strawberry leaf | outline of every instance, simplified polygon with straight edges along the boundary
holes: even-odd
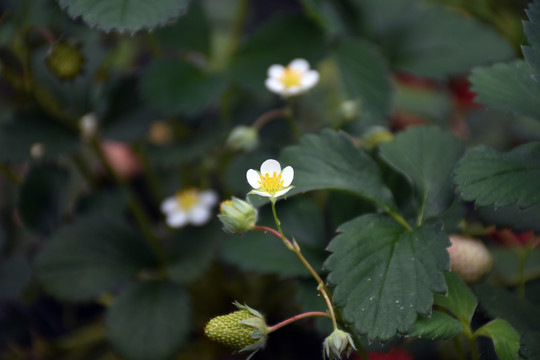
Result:
[[[446,286],[442,271],[449,270],[449,258],[446,248],[449,244],[447,235],[429,226],[423,226],[412,230],[408,230],[391,219],[379,214],[370,214],[359,217],[344,224],[338,230],[340,234],[333,239],[328,248],[332,253],[325,263],[325,267],[330,271],[328,282],[335,287],[334,300],[337,306],[343,309],[343,315],[346,321],[353,323],[356,330],[370,339],[388,340],[399,332],[409,332],[415,323],[418,314],[426,315],[430,313],[433,302],[433,292],[446,292]]]
[[[419,317],[419,318],[414,327],[408,335],[414,337],[434,340],[437,339],[448,339],[457,336],[463,332],[463,327],[461,323],[449,314],[436,310],[432,312],[431,317]]]
[[[145,28],[150,29],[167,23],[174,20],[185,13],[189,4],[189,0],[162,0],[158,2],[151,2],[144,0],[58,0],[61,7],[66,9],[70,16],[75,17],[81,17],[89,25],[98,27],[99,29],[107,31],[114,30],[131,32],[132,33],[141,30]]]
[[[413,186],[418,207],[418,219],[424,219],[439,216],[450,206],[455,196],[452,185],[451,174],[456,163],[464,152],[463,144],[453,136],[437,127],[415,127],[400,133],[390,142],[380,145],[380,155],[387,163],[406,177]]]
[[[527,62],[533,70],[535,79],[538,81],[540,72],[540,1],[535,1],[531,3],[530,2],[528,10],[525,10],[530,21],[524,22],[524,31],[530,46],[523,46],[522,51]]]
[[[500,319],[495,319],[478,329],[475,333],[475,335],[484,336],[491,338],[493,342],[497,356],[499,360],[515,360],[520,358],[518,354],[520,346],[520,335],[507,321]]]
[[[465,157],[461,159],[456,168],[454,180],[463,199],[467,201],[473,201],[479,206],[493,205],[497,207],[516,205],[522,208],[528,208],[540,202],[540,183],[538,179],[540,175],[540,143],[536,142],[520,146],[507,153],[499,153],[489,148],[482,146],[472,149]]]

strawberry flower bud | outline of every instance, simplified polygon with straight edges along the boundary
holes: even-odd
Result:
[[[220,214],[218,214],[218,218],[222,223],[226,232],[233,233],[242,233],[250,230],[255,225],[257,217],[257,210],[248,202],[232,196],[232,200],[223,201],[220,205]]]
[[[337,329],[325,339],[323,343],[323,355],[324,359],[337,360],[341,359],[342,355],[344,354],[348,357],[353,350],[356,350],[353,340],[350,334],[341,330]]]
[[[226,141],[226,144],[228,148],[234,151],[250,151],[256,148],[259,142],[258,132],[254,127],[241,125],[234,128],[229,135]]]
[[[266,323],[262,314],[248,306],[235,303],[235,306],[240,310],[224,315],[218,316],[210,320],[206,326],[204,331],[206,336],[215,341],[222,343],[240,352],[251,352],[247,359],[249,359],[260,349],[264,347],[268,333]]]

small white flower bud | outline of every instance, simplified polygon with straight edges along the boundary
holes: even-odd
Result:
[[[257,210],[248,202],[232,196],[232,200],[223,201],[220,205],[220,214],[217,216],[224,226],[224,230],[230,233],[242,233],[250,230],[255,225],[257,218]]]
[[[245,126],[241,125],[234,128],[229,135],[226,142],[226,146],[230,149],[236,151],[250,151],[254,149],[258,146],[259,140],[258,133],[256,129],[250,126]]]

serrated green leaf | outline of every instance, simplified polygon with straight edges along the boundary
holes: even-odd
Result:
[[[340,72],[341,78],[349,98],[355,100],[359,99],[361,104],[361,110],[364,116],[372,118],[384,119],[390,110],[392,90],[392,86],[390,80],[390,72],[387,66],[386,61],[376,50],[367,43],[359,40],[346,40],[339,43],[334,53]]]
[[[149,2],[145,0],[58,0],[61,7],[66,9],[70,16],[75,17],[81,17],[85,22],[91,26],[95,26],[102,30],[108,31],[113,30],[124,31],[132,33],[144,29],[150,29],[164,24],[174,20],[180,16],[186,11],[189,4],[189,0],[162,0],[158,2]]]
[[[436,310],[432,312],[431,317],[419,317],[414,327],[407,335],[412,337],[435,340],[440,340],[452,338],[457,336],[463,332],[463,325],[456,319],[446,313]]]
[[[450,311],[453,314],[464,324],[470,325],[473,316],[478,303],[474,294],[458,275],[452,272],[453,273],[445,273],[445,277],[448,290],[447,295],[437,294],[435,295],[434,302]]]
[[[230,72],[234,79],[243,85],[253,89],[265,90],[264,83],[267,76],[268,68],[274,64],[286,65],[295,58],[304,58],[314,67],[316,61],[322,57],[325,46],[324,41],[324,32],[319,27],[304,16],[296,15],[276,16],[265,23],[241,45],[232,60],[230,67]]]
[[[506,320],[496,319],[483,326],[476,331],[474,335],[485,336],[491,338],[493,342],[499,360],[516,360],[520,358],[518,354],[520,346],[520,335]]]
[[[540,203],[524,209],[522,209],[517,205],[502,207],[483,207],[478,209],[478,213],[482,219],[487,224],[494,224],[503,227],[510,227],[514,230],[521,231],[525,231],[532,230],[540,234],[540,223],[538,220],[540,217]]]
[[[480,300],[481,306],[489,316],[501,318],[509,322],[512,326],[521,331],[540,331],[540,311],[537,306],[526,299],[522,298],[517,295],[502,288],[493,286],[486,284],[481,284],[475,287],[475,291]]]
[[[493,205],[497,207],[516,205],[520,208],[526,208],[538,204],[540,200],[540,183],[538,179],[540,175],[540,143],[530,143],[518,147],[507,153],[499,153],[492,149],[482,146],[477,147],[468,152],[459,162],[456,168],[454,180],[463,200],[473,201],[479,206]]]
[[[437,127],[415,127],[400,133],[391,141],[380,146],[380,155],[389,165],[406,177],[414,188],[419,212],[418,216],[419,220],[426,219],[439,216],[449,208],[455,196],[452,186],[452,172],[456,163],[464,153],[464,147],[461,142],[449,133]]]
[[[486,105],[491,108],[511,112],[530,117],[540,121],[540,109],[537,105],[537,100],[540,96],[540,84],[533,79],[531,75],[532,70],[528,64],[522,60],[517,60],[510,63],[501,63],[488,67],[474,68],[469,79],[472,84],[471,90],[478,94],[475,101]]]
[[[30,169],[19,189],[18,202],[18,209],[25,226],[34,231],[47,236],[51,234],[56,228],[60,222],[66,199],[66,188],[69,181],[69,173],[65,168],[52,164],[37,164]]]
[[[226,261],[236,264],[242,270],[275,273],[285,277],[298,276],[309,276],[309,273],[297,257],[289,250],[285,246],[280,239],[271,234],[260,231],[251,231],[244,234],[230,236],[222,249],[222,255]],[[324,220],[320,211],[313,202],[303,199],[292,199],[277,204],[277,212],[284,233],[290,240],[295,239],[299,244],[304,255],[316,271],[320,270],[326,255],[324,237]],[[257,224],[275,228],[275,223],[270,209],[267,207],[261,210]]]
[[[534,1],[529,4],[529,7],[526,11],[530,21],[523,22],[524,31],[530,46],[523,46],[522,51],[527,62],[534,71],[534,75],[537,81],[540,73],[540,2]]]
[[[77,131],[66,126],[41,113],[36,113],[23,112],[14,114],[12,118],[5,120],[0,126],[0,160],[4,162],[21,162],[32,159],[31,152],[32,145],[41,144],[43,151],[43,157],[46,159],[52,159],[59,155],[73,152],[79,146],[79,135]]]
[[[125,357],[132,360],[157,360],[170,358],[178,348],[184,344],[190,330],[190,309],[188,296],[184,290],[176,285],[169,282],[146,282],[134,284],[116,299],[108,312],[106,317],[107,335],[115,348]]]
[[[215,74],[207,74],[203,71],[183,61],[171,59],[160,59],[155,61],[142,75],[141,86],[142,97],[151,105],[169,114],[185,113],[189,114],[193,114],[203,109],[218,99],[225,86],[225,82],[222,76]]]
[[[167,267],[169,277],[171,280],[181,284],[193,282],[203,274],[209,266],[215,254],[217,241],[223,233],[219,225],[217,219],[215,221],[202,227],[189,227],[177,232],[174,237],[170,240],[172,244],[169,249],[169,263]]]
[[[82,301],[89,300],[112,288],[144,268],[155,266],[155,260],[152,256],[152,251],[143,240],[140,233],[119,220],[106,215],[98,214],[93,214],[59,230],[44,247],[38,256],[36,262],[36,276],[45,289],[53,295],[61,299],[71,301]]]
[[[540,332],[527,332],[522,336],[521,341],[520,356],[528,360],[540,360]]]
[[[415,0],[396,0],[390,1],[368,0],[356,0],[357,5],[363,10],[364,21],[375,33],[375,40],[386,50],[387,56],[395,67],[401,70],[423,76],[441,78],[451,74],[458,74],[469,70],[472,66],[505,60],[513,56],[513,51],[509,43],[494,30],[474,19],[442,6],[423,3]]]
[[[342,190],[351,192],[380,206],[387,208],[393,207],[394,202],[389,189],[384,185],[380,171],[374,160],[363,150],[355,147],[349,136],[344,133],[330,130],[323,130],[319,135],[310,134],[302,137],[299,144],[285,148],[281,153],[280,159],[283,166],[292,166],[295,173],[293,183],[295,187],[286,195],[291,195],[313,190],[326,189]]]
[[[442,271],[449,269],[449,259],[446,248],[449,244],[448,236],[428,226],[424,226],[410,231],[391,219],[382,215],[370,214],[359,217],[344,224],[338,229],[339,233],[331,242],[328,248],[332,253],[323,266],[330,271],[328,282],[335,286],[334,299],[337,306],[343,309],[343,316],[347,322],[351,322],[359,333],[367,335],[368,339],[388,340],[398,332],[408,332],[417,320],[417,314],[429,314],[433,301],[433,292],[443,292],[447,290]]]

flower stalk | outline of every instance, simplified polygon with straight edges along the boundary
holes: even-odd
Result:
[[[277,330],[298,320],[299,320],[311,317],[330,317],[329,313],[324,312],[314,311],[312,312],[308,312],[296,315],[292,317],[282,321],[274,325],[267,328],[267,332],[269,333],[273,332]]]

